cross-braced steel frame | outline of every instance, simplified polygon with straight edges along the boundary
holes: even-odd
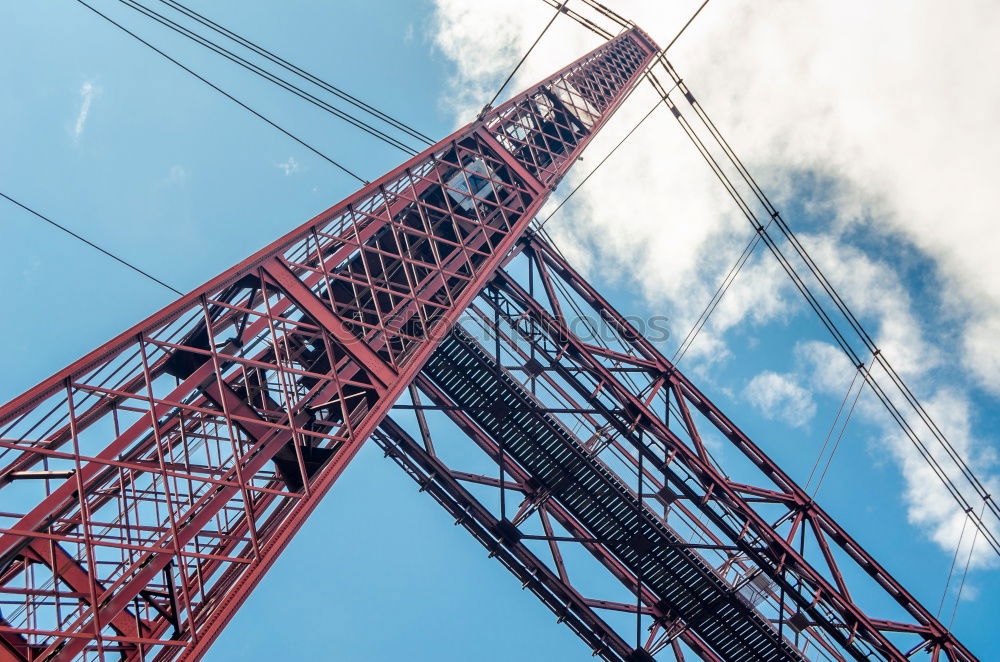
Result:
[[[640,79],[658,49],[641,30],[631,29],[477,120],[6,405],[0,411],[0,661],[199,659],[366,440],[375,441],[604,659],[633,661],[692,654],[707,660],[903,659],[975,659],[958,642],[546,244],[528,230],[533,216],[583,149]],[[737,448],[745,466],[720,468],[708,452],[709,439]],[[878,619],[859,595],[880,597]]]
[[[507,257],[552,189],[643,74],[657,47],[640,31],[631,29],[464,128],[3,407],[0,411],[0,484],[4,503],[0,518],[0,660],[199,659],[426,361],[454,322]]]
[[[637,330],[582,278],[551,245],[530,232],[420,373],[408,397],[375,435],[380,446],[469,530],[605,660],[651,660],[662,651],[683,660],[685,653],[707,660],[975,660],[974,656]],[[595,561],[616,580],[593,591]],[[711,448],[719,448],[725,468],[714,459]]]

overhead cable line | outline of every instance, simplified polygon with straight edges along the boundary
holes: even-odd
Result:
[[[861,363],[860,357],[795,267],[770,235],[764,229],[711,153],[675,107],[671,109],[698,150],[760,235],[768,248],[793,282],[842,351],[857,365]],[[964,508],[968,508],[968,501],[900,411],[887,393],[869,372],[864,376],[882,403],[953,497]],[[996,552],[1000,553],[1000,543],[981,520],[976,522]]]
[[[533,220],[535,232],[545,240],[559,256],[565,259],[565,257],[545,227],[548,222],[580,189],[622,145],[645,121],[663,101],[659,99],[646,114],[601,160],[570,192],[545,219],[538,221],[537,217]],[[627,94],[623,102],[627,100],[638,87],[633,87]]]
[[[820,464],[841,416],[845,408],[859,376],[860,370],[855,370],[851,381],[838,410],[832,422],[812,468],[802,488],[808,492],[811,483]]]
[[[936,613],[936,618],[940,619],[942,610],[953,576],[954,571],[959,554],[965,535],[969,519],[966,514],[963,518],[963,523],[959,538],[955,548],[952,560],[948,572],[946,581]]]
[[[277,55],[271,51],[206,17],[175,0],[159,0],[162,4],[166,4],[220,34],[240,44],[276,64],[324,89],[366,113],[379,119],[429,145],[434,144],[434,140],[410,125],[374,107],[310,72]]]
[[[21,202],[0,191],[0,196],[43,221],[51,225],[109,257],[135,272],[178,295],[184,295],[181,291],[168,284],[140,268],[134,264],[124,259],[95,243],[89,240]]]
[[[536,229],[552,246],[557,253],[562,255],[560,250],[554,243],[544,227],[549,220],[582,186],[596,171],[646,119],[661,102],[657,102],[650,111],[611,151],[559,204],[556,209],[541,222]],[[559,4],[557,0],[542,0],[548,5],[557,9],[556,15],[551,19],[542,34],[547,30],[559,13],[564,13],[588,29],[609,40],[613,38],[613,34],[584,17],[580,14],[566,7],[568,1]],[[600,3],[593,0],[582,0],[589,6],[593,7],[619,24],[624,30],[634,26],[632,22],[628,21]],[[647,73],[663,57],[665,52],[676,43],[679,38],[707,4],[709,0],[704,1],[666,47],[661,50],[656,60],[647,67]],[[670,94],[678,85],[676,84],[666,91],[666,96]],[[629,96],[636,90],[634,86],[629,92]]]
[[[326,112],[345,121],[368,134],[411,156],[417,154],[417,150],[398,139],[342,110],[322,99],[291,83],[282,77],[223,47],[211,40],[134,0],[117,0],[122,4],[140,13],[173,31],[216,53],[258,76],[286,90]]]
[[[490,101],[485,105],[480,113],[480,119],[491,108],[506,87],[548,30],[565,7],[569,0],[563,0],[553,15],[546,24],[538,36],[514,67],[495,93]]]
[[[674,81],[681,85],[685,97],[706,126],[729,160],[736,167],[744,181],[750,185],[755,195],[809,271],[845,317],[873,357],[874,362],[882,367],[928,426],[946,452],[959,468],[961,473],[992,512],[996,507],[984,486],[933,423],[918,402],[914,404],[906,395],[908,390],[881,354],[879,350],[804,248],[739,160],[703,110],[669,64],[664,60],[664,65]],[[751,224],[844,353],[857,365],[864,363],[858,353],[799,272],[766,229],[702,139],[673,103],[668,102],[672,112],[693,144]],[[954,483],[883,387],[868,370],[864,376],[876,395],[956,501],[966,510],[969,505],[967,498]],[[974,522],[994,550],[1000,555],[1000,542],[983,520],[979,519]],[[650,76],[654,86],[662,89],[655,77]]]
[[[541,231],[545,225],[601,167],[639,128],[653,113],[663,102],[659,98],[652,107],[633,127],[601,160],[571,191],[566,197],[562,199],[554,210],[543,220],[537,224],[534,231]]]
[[[623,30],[632,29],[636,24],[632,21],[627,19],[596,0],[581,0],[587,5],[615,23]],[[704,0],[701,4],[684,25],[680,29],[666,46],[662,48],[654,65],[664,58],[665,54],[676,42],[698,16],[710,0]],[[571,16],[587,28],[591,29],[592,22],[588,20],[581,20]],[[550,5],[554,0],[542,0]],[[605,33],[610,34],[605,29]]]
[[[727,275],[686,336],[671,361],[676,364],[685,354],[705,324],[756,247],[760,237],[755,237],[748,246]],[[646,76],[651,75],[651,70],[665,58],[665,53],[675,44],[710,1],[704,0],[687,21],[647,67]],[[614,34],[581,14],[563,6],[561,11],[581,25],[601,37],[609,40],[614,38]],[[596,0],[581,0],[587,5],[615,23],[624,31],[633,27],[635,23],[626,19]],[[542,227],[569,198],[582,186],[582,181],[559,206],[539,226],[540,233],[553,247],[558,254],[563,255],[548,233]],[[558,0],[541,0],[547,5],[559,9]],[[680,83],[675,82],[674,86],[667,91],[668,96]]]
[[[858,403],[861,395],[865,387],[865,381],[859,382],[859,384],[850,408],[848,410],[824,467],[818,478],[817,482],[812,493],[812,498],[815,499],[836,454],[839,448],[845,432]],[[868,365],[859,369],[865,373],[870,369]]]
[[[367,185],[368,181],[359,175],[320,151],[269,118],[238,99],[133,32],[89,4],[84,0],[74,0],[115,27],[135,39],[200,81],[213,89],[304,147],[361,183]]]
[[[675,366],[682,360],[708,321],[710,317],[715,311],[745,265],[750,259],[760,242],[760,235],[755,235],[748,243],[730,269],[678,347],[671,359],[671,363]]]
[[[729,286],[725,281],[720,286],[716,293],[719,299],[715,295],[687,335],[685,341],[691,343],[700,331],[709,315],[713,312]],[[622,31],[635,27],[635,23],[627,19],[596,0],[581,0],[587,5],[615,23]],[[647,67],[645,75],[649,76],[651,71],[665,56],[666,51],[674,45],[705,7],[709,0],[704,0],[698,8],[674,36],[665,48],[661,49],[657,56]],[[614,34],[583,15],[564,6],[561,11],[587,29],[608,40],[614,38]],[[554,244],[546,231],[541,230],[541,235],[547,239],[552,244],[555,251],[561,255],[559,248]],[[558,0],[541,0],[546,4],[555,8],[559,7]],[[741,263],[738,268],[734,266],[736,276],[742,268]],[[579,189],[578,185],[567,198],[572,196]],[[676,82],[667,94],[678,86]],[[750,252],[757,246],[750,247]],[[687,351],[686,347],[680,357]],[[543,223],[548,221],[547,217]]]
[[[938,442],[983,503],[983,507],[1000,519],[1000,508],[961,455],[952,445],[923,406],[874,343],[870,336],[816,264],[787,224],[688,89],[683,86],[685,97],[711,135],[769,215],[768,226],[762,225],[700,138],[671,101],[668,105],[687,135],[782,267],[844,353],[857,365],[865,364],[804,280],[767,231],[771,222],[776,223],[781,232],[870,353],[873,359],[885,372]],[[948,475],[889,395],[869,370],[863,376],[886,409],[958,504],[966,511],[976,527],[977,536],[981,533],[996,553],[1000,556],[1000,542],[981,517],[976,517],[965,496]],[[682,80],[663,55],[657,61],[668,73],[676,85],[684,85]],[[629,25],[608,10],[601,12],[624,27]],[[662,87],[651,74],[648,79],[660,91]],[[590,7],[602,7],[600,3],[585,0]],[[703,3],[695,13],[699,14],[707,3]],[[678,36],[691,24],[689,20]]]
[[[703,2],[669,43],[660,51],[659,59],[661,60],[665,57],[665,53],[670,49],[693,22],[707,5],[710,0],[704,0]]]
[[[671,359],[671,363],[675,365],[683,358],[734,281],[756,248],[760,236],[755,236],[741,254],[691,328]],[[614,152],[621,146],[621,141],[559,204],[538,226],[537,230],[559,251],[543,227]],[[657,57],[647,68],[647,74],[664,56],[666,51],[672,47],[705,7],[709,0],[704,1],[675,35],[665,48],[660,51]],[[598,2],[584,0],[585,3],[613,20],[623,29],[631,28],[635,24],[625,19]],[[611,33],[597,26],[592,21],[572,12],[564,12],[583,26],[608,39],[614,37]],[[666,92],[667,96],[680,84],[676,83]],[[556,0],[542,0],[551,6],[555,6]],[[639,127],[636,125],[626,138]]]
[[[948,628],[952,628],[959,604],[961,600],[969,570],[971,562],[980,532],[979,530],[974,532],[968,555],[961,579],[952,611],[949,621]],[[982,517],[983,512],[981,509],[980,518]]]
[[[0,196],[27,212],[116,261],[133,271],[178,295],[183,295],[184,293],[127,260],[122,258],[25,204],[0,191]],[[273,122],[255,111],[152,45],[85,2],[76,0],[81,4],[110,23],[150,48],[247,110],[270,124],[312,151],[367,185],[367,181],[325,156]],[[361,104],[365,103],[357,100]]]
[[[594,0],[582,0],[583,3],[596,10],[603,15],[610,19],[617,24],[624,30],[634,26],[634,22],[630,21],[601,3]]]
[[[568,16],[599,36],[607,40],[613,39],[615,35],[596,23],[585,17],[567,6],[560,11]],[[541,0],[551,7],[558,9],[562,3],[557,0]]]

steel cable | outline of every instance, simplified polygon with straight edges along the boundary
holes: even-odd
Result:
[[[601,160],[570,192],[566,197],[562,199],[554,210],[543,220],[536,225],[535,231],[542,231],[545,225],[601,167],[639,128],[653,113],[663,102],[661,100],[657,100],[653,106],[605,156]]]
[[[46,222],[116,261],[137,273],[178,295],[182,295],[184,293],[126,260],[71,230],[23,203],[0,191],[0,196],[38,218]]]
[[[845,417],[842,425],[829,456],[813,490],[812,497],[815,499],[826,476],[839,447],[849,422],[854,412],[861,395],[864,389],[865,383],[862,382]],[[862,368],[864,371],[868,368]]]
[[[969,552],[963,572],[961,581],[957,593],[954,606],[953,607],[948,626],[949,630],[952,628],[959,604],[961,600],[969,570],[980,531],[978,530],[974,532]],[[983,512],[981,509],[980,518],[982,517]],[[985,509],[985,501],[982,508]]]
[[[416,149],[310,93],[269,71],[155,11],[147,7],[137,0],[118,0],[118,2],[140,13],[192,41],[210,50],[258,76],[280,87],[326,112],[348,123],[411,156],[419,153]]]
[[[267,117],[205,78],[116,21],[89,4],[84,0],[74,0],[79,4],[83,6],[121,31],[135,39],[200,81],[246,110],[312,152],[363,184],[369,183],[366,179],[344,166]]]
[[[840,348],[855,365],[862,363],[858,354],[795,267],[762,225],[713,155],[676,106],[668,102],[674,115],[693,144],[709,165],[740,210],[755,229]],[[864,377],[882,403],[953,497],[965,509],[969,505],[966,498],[947,474],[888,394],[868,370]],[[751,185],[756,195],[770,212],[770,217],[778,226],[782,234],[812,273],[819,270],[777,211],[758,187]],[[942,444],[991,511],[996,507],[962,458],[955,459],[949,450],[950,444]],[[682,87],[688,101],[710,131],[718,144],[725,141],[686,88]],[[979,517],[975,524],[996,552],[1000,555],[1000,542]],[[881,353],[863,329],[857,334],[863,337],[876,362],[885,369]],[[816,277],[821,287],[826,293],[833,289],[826,277]],[[677,85],[684,85],[682,81],[664,60],[664,65]],[[731,163],[738,159],[726,142],[723,149]],[[752,179],[740,162],[741,177],[746,181]],[[894,371],[886,370],[892,382],[898,386],[898,377],[894,379]],[[837,294],[835,303],[839,309],[846,306]],[[936,428],[928,425],[933,433]]]
[[[803,486],[804,490],[808,491],[814,475],[820,464],[845,407],[859,376],[859,371],[855,371],[851,382],[846,392],[829,430],[826,436],[812,468]]]
[[[434,140],[410,125],[376,108],[338,87],[283,58],[245,37],[225,27],[175,0],[158,0],[216,32],[238,43],[287,70],[319,86],[366,113],[379,119],[429,145],[434,144]]]
[[[480,114],[480,119],[491,108],[506,87],[548,30],[565,7],[569,0],[563,0],[562,4],[556,9],[556,11],[543,28],[538,36],[523,55],[497,90],[490,101],[486,104]]]
[[[941,613],[951,582],[961,546],[964,539],[969,519],[967,515],[963,519],[963,523],[959,538],[957,543],[949,569],[946,581],[936,614],[936,618],[940,619]]]

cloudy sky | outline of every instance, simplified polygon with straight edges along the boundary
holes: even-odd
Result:
[[[990,30],[1000,26],[1000,7],[986,2],[962,9],[936,2],[790,2],[710,4],[669,54],[672,63],[745,162],[779,204],[817,262],[865,321],[879,348],[924,400],[951,440],[974,463],[983,480],[995,485],[991,434],[975,427],[978,409],[994,406],[1000,385],[1000,273],[996,211],[1000,196],[995,159],[1000,143],[994,122],[1000,107],[1000,88],[984,78],[980,63],[996,62],[1000,49]],[[550,229],[594,273],[640,289],[649,308],[671,310],[677,330],[688,328],[751,235],[750,228],[667,112],[662,108],[578,194]],[[455,115],[466,121],[495,80],[537,36],[551,10],[542,3],[469,3],[462,0],[438,0],[436,42],[458,67],[452,87],[466,104]],[[710,374],[737,360],[730,338],[739,331],[792,325],[807,316],[788,278],[762,250],[737,280],[685,360]],[[811,398],[816,390],[842,394],[853,367],[838,360],[828,343],[795,344],[796,369],[762,371],[744,384],[745,401],[797,428],[820,412]],[[946,548],[957,543],[962,520],[915,455],[866,393],[859,407],[862,416],[886,424],[883,440],[905,475],[911,518]],[[562,61],[594,45],[596,37],[570,20],[558,20],[516,78],[518,88],[543,76],[550,61]],[[668,42],[700,2],[653,3],[621,1],[612,6],[663,42]],[[656,101],[651,90],[641,89],[591,149],[602,156]],[[983,546],[972,562],[986,565],[993,557]],[[590,170],[586,165],[570,176],[570,185]]]
[[[858,2],[713,0],[670,52],[670,60],[892,362],[979,476],[995,489],[1000,357],[1000,267],[997,223],[1000,90],[990,69],[1000,58],[1000,5],[974,0],[956,5],[928,0]],[[0,35],[24,65],[0,70],[4,190],[125,256],[182,290],[190,289],[352,191],[356,182],[68,2],[7,4],[0,9]],[[936,608],[952,558],[972,559],[956,626],[981,654],[1000,650],[987,616],[1000,607],[996,562],[981,540],[974,550],[961,513],[879,404],[854,381],[855,369],[838,352],[770,255],[758,248],[680,365],[803,484],[818,456],[839,442],[818,499],[929,606]],[[355,564],[351,578],[332,573],[324,596],[372,589],[372,607],[336,610],[339,636],[352,651],[370,651],[381,608],[407,609],[422,595],[448,623],[416,619],[396,624],[395,640],[380,630],[377,658],[413,651],[412,641],[464,636],[475,646],[494,618],[505,618],[537,645],[554,640],[548,660],[577,645],[519,592],[503,593],[511,580],[469,544],[376,453],[365,452],[282,561],[226,637],[235,650],[289,652],[280,627],[266,625],[268,609],[296,583],[312,582],[310,544],[330,548],[330,561]],[[434,0],[337,3],[297,0],[280,8],[223,0],[190,4],[437,137],[472,119],[552,15],[542,0]],[[663,347],[671,355],[753,233],[669,113],[660,107],[547,226],[560,245],[624,313],[668,315],[674,339]],[[4,401],[170,301],[173,297],[9,208],[1,208],[7,247],[1,268],[12,314],[0,319],[5,348],[0,399]],[[371,179],[398,163],[403,156],[182,43],[109,0],[96,4]],[[560,16],[507,88],[511,94],[598,45],[598,37]],[[558,192],[564,196],[655,103],[643,86],[604,129]],[[699,3],[617,0],[608,3],[665,45]],[[407,520],[395,527],[377,525],[349,505],[371,500],[371,484],[382,487],[378,505]],[[285,620],[331,627],[316,617],[319,600],[305,599],[281,612]],[[479,616],[466,608],[486,584],[498,597]],[[429,541],[401,564],[390,552],[418,537]],[[361,534],[347,547],[335,534],[340,526]],[[837,411],[858,401],[845,428]],[[954,583],[946,594],[946,617],[957,596]]]

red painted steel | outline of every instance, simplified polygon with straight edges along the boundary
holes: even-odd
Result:
[[[705,660],[976,660],[967,649],[549,246],[528,228],[533,216],[583,149],[641,78],[658,48],[641,30],[631,29],[472,123],[4,406],[0,418],[0,660],[199,659],[366,440],[371,438],[603,660],[632,662],[692,655]],[[498,467],[491,476],[461,469],[467,450],[451,455],[465,437]],[[725,470],[712,457],[712,443],[726,445]]]
[[[504,563],[562,619],[576,617],[571,626],[602,659],[628,662],[670,650],[680,660],[686,650],[702,659],[889,660],[973,660],[977,658],[646,339],[547,243],[530,233],[519,243],[520,250],[469,308],[461,326],[440,348],[415,381],[420,394],[379,432],[378,443],[470,530],[480,525],[494,534],[483,542],[491,551],[501,548],[518,557],[520,564]],[[618,594],[596,596],[579,588],[570,578],[580,575],[566,562],[568,546],[581,546],[621,584]],[[498,466],[492,477],[462,471],[469,458],[441,440],[456,440],[455,426]],[[635,629],[600,613],[632,611],[646,639],[639,642]],[[409,411],[419,411],[420,446],[401,423]],[[722,467],[714,459],[705,439],[724,445]],[[683,549],[685,555],[656,555],[669,547]],[[549,594],[566,596],[553,608]],[[644,538],[643,530],[658,532],[656,540]],[[500,497],[482,490],[503,487]],[[611,520],[596,514],[605,507]],[[526,547],[528,540],[548,547]]]
[[[509,255],[549,193],[640,78],[657,47],[636,28],[621,35],[485,115],[4,406],[0,412],[0,484],[4,512],[0,513],[0,660],[199,659],[436,348],[445,333]]]

